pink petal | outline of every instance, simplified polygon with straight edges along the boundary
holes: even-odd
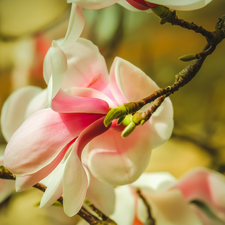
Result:
[[[94,0],[96,1],[90,0],[67,0],[68,3],[72,3],[71,2],[75,3],[83,8],[88,9],[99,9],[109,7],[109,6],[114,4],[118,2],[120,0]]]
[[[96,98],[101,99],[107,102],[111,108],[117,107],[118,106],[115,102],[111,99],[112,95],[110,91],[108,86],[106,86],[106,88],[102,91],[106,91],[107,88],[108,93],[106,94],[97,90],[91,88],[79,87],[73,87],[66,90],[66,93],[71,94],[69,95],[84,97]],[[109,98],[108,95],[111,95]]]
[[[25,116],[27,108],[32,99],[42,91],[42,89],[37,87],[32,86],[28,86],[20,89],[12,93],[8,99],[6,101],[3,106],[1,116],[1,126],[3,135],[8,142],[9,140],[13,134],[25,120]]]
[[[79,211],[83,204],[86,194],[87,189],[88,181],[86,173],[78,156],[75,151],[72,150],[70,154],[66,163],[64,172],[63,181],[63,192],[64,202],[63,207],[66,214],[71,217],[75,215]]]
[[[225,191],[224,193],[225,187],[225,177],[220,174],[214,171],[209,170],[204,168],[198,168],[191,171],[184,176],[174,188],[176,188],[180,189],[187,201],[190,201],[195,199],[203,201],[205,203],[214,210],[222,212],[224,215],[225,211]]]
[[[133,182],[143,173],[147,166],[150,158],[151,150],[151,143],[149,138],[149,134],[150,133],[146,132],[145,126],[137,127],[133,133],[129,136],[123,139],[120,132],[111,129],[101,135],[97,137],[89,143],[89,152],[88,165],[91,171],[96,178],[110,184],[115,185],[121,185]],[[110,176],[111,173],[114,176]]]
[[[91,42],[85,39],[80,38],[70,46],[61,46],[62,51],[65,53],[67,60],[68,68],[65,74],[65,76],[61,85],[61,89],[65,90],[66,89],[72,87],[89,87],[100,91],[104,90],[108,83],[108,74],[106,65],[105,60],[99,51],[97,47]],[[50,62],[50,55],[51,54],[47,53],[44,63],[44,76],[48,84],[52,73],[52,69],[50,67],[51,63]]]
[[[63,113],[67,113],[71,112],[76,113],[94,113],[105,114],[109,111],[109,107],[108,103],[103,100],[96,98],[83,97],[75,96],[70,95],[65,92],[61,90],[60,90],[54,98],[52,102],[52,109],[55,111]]]
[[[126,102],[138,101],[148,96],[153,92],[159,89],[159,88],[153,80],[148,77],[145,73],[138,68],[122,58],[116,57],[111,68],[110,73],[110,84],[111,90],[115,98],[119,104],[122,104]]]
[[[82,131],[75,143],[75,144],[74,148],[77,153],[78,156],[81,160],[81,154],[84,148],[87,144],[88,143],[93,139],[107,131],[110,127],[111,126],[105,127],[105,126],[103,122],[105,117],[102,117],[94,122],[89,126]]]
[[[5,154],[4,159],[5,167],[9,169],[13,173],[17,175],[24,175],[34,173],[47,165],[53,161],[53,160],[67,144],[80,134],[83,129],[88,126],[96,120],[103,116],[98,114],[76,113],[70,113],[66,114],[60,113],[55,112],[50,109],[45,109],[39,111],[28,118],[22,125],[14,134],[7,145]]]
[[[154,3],[161,5],[163,5],[176,10],[182,10],[186,11],[189,10],[193,10],[201,8],[205,6],[212,1],[210,0],[182,0],[184,1],[176,0],[171,1],[165,0],[146,0],[147,2]]]
[[[15,192],[15,181],[13,180],[8,180],[0,179],[0,203],[1,203],[12,194]]]
[[[67,144],[56,157],[52,162],[35,173],[26,175],[24,176],[17,176],[16,179],[16,191],[22,191],[27,189],[39,182],[50,174],[58,165],[62,160],[68,149],[74,141],[73,139],[72,141]]]

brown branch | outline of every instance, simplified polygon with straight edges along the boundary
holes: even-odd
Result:
[[[90,224],[93,225],[103,224],[108,225],[116,225],[116,223],[104,214],[92,204],[91,205],[90,209],[95,209],[92,211],[97,212],[98,210],[98,216],[101,212],[102,217],[101,218],[105,221],[104,223],[96,217],[88,212],[84,207],[81,207],[80,211],[77,214]],[[16,178],[12,173],[3,166],[1,164],[0,169],[0,178],[2,179],[6,179],[15,180]],[[44,193],[47,187],[44,185],[40,183],[38,183],[33,186],[33,187],[42,191]],[[61,197],[56,200],[62,204],[63,204],[63,198],[61,195]]]
[[[136,192],[138,195],[142,200],[144,204],[147,209],[147,211],[148,217],[146,222],[145,223],[145,224],[152,225],[156,225],[156,222],[152,215],[151,210],[151,208],[148,202],[144,196],[143,195],[140,188],[138,188],[137,187]]]
[[[194,31],[194,32],[199,33],[204,36],[207,40],[211,40],[215,37],[214,36],[213,32],[208,31],[201,26],[199,26],[192,22],[191,23],[177,17],[176,12],[177,11],[170,11],[170,9],[166,7],[158,5],[157,7],[152,8],[152,10],[155,14],[161,18],[161,24],[169,23],[173,25],[177,25],[183,28]]]

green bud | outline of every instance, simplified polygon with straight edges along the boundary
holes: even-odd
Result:
[[[122,137],[126,137],[130,135],[133,131],[135,129],[136,125],[134,122],[132,122],[123,130],[122,135]]]
[[[179,57],[179,60],[187,62],[192,60],[196,59],[195,55],[191,54],[189,54]]]
[[[112,108],[107,114],[104,120],[104,124],[106,127],[115,119],[119,119],[117,118],[124,117],[126,115],[126,111],[127,111],[125,106],[123,105],[120,106],[116,108]]]
[[[145,120],[141,120],[140,124],[143,125],[146,121]]]
[[[168,8],[164,7],[166,6],[159,5],[150,9],[158,16],[161,17],[166,14],[167,14]]]
[[[127,115],[123,121],[122,123],[124,126],[128,126],[132,121],[132,115]]]

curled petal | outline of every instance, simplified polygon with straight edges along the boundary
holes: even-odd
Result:
[[[83,8],[88,9],[98,9],[105,8],[118,2],[118,0],[94,0],[96,1],[90,0],[67,0],[68,3],[72,3],[71,2],[75,3]]]
[[[122,58],[116,57],[111,68],[110,73],[110,87],[113,94],[118,103],[121,104],[128,102],[138,101],[146,97],[153,92],[159,89],[159,88],[154,81],[150,78],[142,71],[138,68]]]
[[[79,5],[72,3],[72,5],[71,10],[69,23],[66,35],[61,44],[59,45],[63,47],[70,46],[75,42],[77,41],[77,40],[80,36],[83,30],[84,26],[84,18],[81,7]]]
[[[62,80],[63,82],[65,75],[66,70],[67,72],[67,59],[65,54],[62,50],[58,45],[56,41],[53,41],[52,47],[50,49],[50,57],[52,72],[52,76],[49,82],[48,90],[49,96],[49,101],[50,103],[53,97],[54,99],[54,97],[60,88],[61,86]]]
[[[103,100],[96,98],[83,97],[75,96],[70,95],[65,92],[61,90],[60,90],[54,98],[52,102],[52,109],[55,111],[65,113],[72,113],[70,112],[77,113],[94,113],[105,114],[109,111],[109,107],[108,103]]]
[[[146,130],[144,126],[140,127],[137,127],[135,131],[131,135],[126,138],[122,138],[120,132],[111,129],[106,132],[100,136],[97,137],[89,143],[88,165],[91,171],[96,178],[110,184],[115,185],[121,185],[133,182],[141,175],[146,168],[148,164],[150,157],[151,149],[151,143],[149,139],[149,134]],[[113,174],[113,176],[109,176],[109,174]]]
[[[145,12],[151,12],[151,10],[145,9],[140,10],[134,7],[125,0],[119,0],[118,3],[119,4],[123,6],[125,8],[131,11],[140,12],[143,10],[145,10]]]
[[[178,0],[145,0],[148,2],[157,4],[166,6],[172,9],[179,10],[185,10],[183,11],[189,10],[193,10],[201,8],[205,6],[211,2],[211,0]]]
[[[12,135],[26,119],[26,111],[28,106],[32,99],[40,93],[41,93],[42,89],[37,87],[32,86],[28,86],[23,88],[22,88],[12,93],[8,99],[6,101],[3,106],[1,116],[1,126],[3,135],[8,142],[11,137]]]
[[[6,148],[4,159],[5,167],[9,169],[13,173],[17,175],[24,175],[34,173],[47,165],[54,160],[54,159],[65,146],[71,141],[79,135],[81,131],[92,123],[103,116],[98,114],[76,113],[71,113],[67,114],[59,113],[55,112],[50,109],[43,109],[34,114],[28,118],[14,134],[10,140]]]
[[[88,183],[88,181],[86,173],[80,160],[78,156],[74,150],[72,150],[69,156],[65,166],[63,180],[63,191],[64,203],[63,205],[65,213],[70,217],[75,215],[79,211],[83,204],[86,194]]]

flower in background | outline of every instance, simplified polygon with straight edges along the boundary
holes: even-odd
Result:
[[[205,168],[197,168],[190,171],[179,180],[177,180],[168,173],[144,173],[137,181],[130,185],[123,186],[115,188],[116,196],[116,206],[115,211],[111,218],[115,220],[118,224],[129,225],[141,225],[145,223],[148,217],[147,209],[142,200],[138,196],[136,192],[136,187],[140,188],[143,195],[149,203],[151,208],[152,218],[155,219],[157,225],[208,225],[221,225],[225,223],[225,204],[224,200],[225,194],[225,179],[223,175]]]

